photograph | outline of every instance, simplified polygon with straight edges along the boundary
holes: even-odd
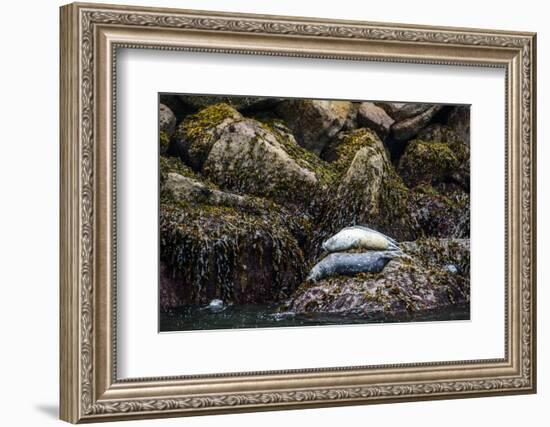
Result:
[[[313,99],[205,94],[158,93],[159,163],[159,332],[405,322],[470,320],[470,105],[366,100]]]

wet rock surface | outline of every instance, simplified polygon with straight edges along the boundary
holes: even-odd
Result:
[[[371,314],[380,312],[391,313],[406,311],[413,312],[469,302],[469,241],[449,239],[439,240],[430,239],[401,244],[403,251],[410,257],[399,257],[389,261],[380,273],[359,273],[353,276],[333,275],[316,282],[304,282],[297,290],[291,300],[287,301],[285,309],[300,313],[317,312],[358,313]]]

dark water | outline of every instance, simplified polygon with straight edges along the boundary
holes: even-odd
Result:
[[[412,322],[458,320],[470,320],[470,309],[469,304],[450,306],[435,310],[422,311],[413,313],[388,314],[380,313],[371,315],[359,314],[315,313],[302,314],[286,313],[279,313],[277,305],[259,305],[239,305],[229,306],[220,312],[213,312],[205,307],[187,306],[160,312],[160,332],[177,331],[227,329],[240,328],[263,328],[305,326],[336,325],[378,323]]]

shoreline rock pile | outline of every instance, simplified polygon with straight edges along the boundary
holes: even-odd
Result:
[[[469,271],[461,267],[468,251],[470,230],[469,107],[412,103],[362,102],[247,97],[162,95],[159,108],[160,182],[160,308],[207,304],[214,299],[227,304],[261,304],[287,301],[297,312],[385,309],[408,310],[469,301]],[[308,273],[308,269],[324,250],[330,253]],[[365,229],[351,224],[368,224],[372,229]]]

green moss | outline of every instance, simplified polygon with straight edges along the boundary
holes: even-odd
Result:
[[[160,131],[159,139],[160,149],[160,153],[165,153],[168,151],[170,144],[170,138],[166,132],[164,131]]]
[[[443,180],[459,167],[460,162],[455,154],[448,144],[436,142],[427,142],[419,140],[413,140],[408,145],[400,161],[399,168],[400,174],[410,187],[414,187],[420,184],[426,184],[430,185]]]
[[[256,302],[264,300],[275,301],[281,298],[288,297],[305,275],[303,253],[289,226],[293,218],[280,213],[260,209],[257,214],[232,207],[168,200],[161,200],[160,232],[161,260],[170,270],[174,278],[180,281],[186,300],[190,303],[204,303],[214,297],[219,297],[227,301],[246,302],[246,298],[251,298]]]
[[[191,166],[196,170],[200,169],[204,161],[207,157],[215,141],[213,134],[213,130],[224,121],[228,119],[237,119],[241,117],[239,113],[229,105],[221,103],[208,106],[197,113],[187,117],[184,120],[178,127],[175,136],[183,145],[184,156]]]
[[[379,143],[374,133],[364,127],[355,131],[344,134],[342,138],[335,147],[328,148],[334,152],[328,155],[336,158],[331,164],[334,173],[340,176],[345,173],[351,164],[357,152],[362,148],[366,147],[375,148]]]

